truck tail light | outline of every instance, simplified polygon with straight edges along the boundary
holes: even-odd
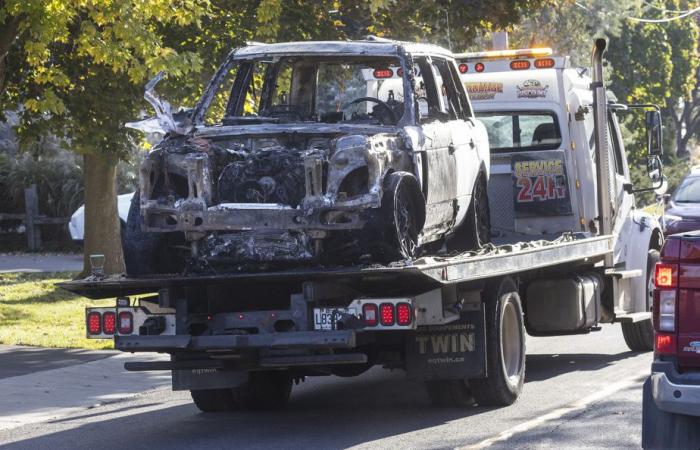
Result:
[[[655,272],[654,279],[656,288],[669,288],[676,287],[677,278],[676,269],[676,265],[670,264],[661,263],[657,263],[655,267]]]
[[[394,305],[390,303],[382,303],[379,307],[379,320],[381,325],[386,326],[393,326],[395,322],[395,314]]]
[[[541,59],[536,59],[534,62],[534,66],[539,69],[546,68],[551,68],[555,66],[555,60],[551,58],[545,58]]]
[[[675,335],[671,334],[661,333],[656,333],[655,336],[655,347],[654,345],[655,354],[659,355],[662,354],[667,354],[675,355],[677,352],[677,348],[676,344]]]
[[[104,334],[115,334],[116,330],[116,313],[112,312],[105,312],[102,316],[102,326]]]
[[[366,303],[362,305],[362,310],[365,326],[373,327],[378,324],[378,308],[376,304],[372,303]]]
[[[101,314],[98,312],[90,312],[87,316],[87,324],[88,334],[93,335],[97,335],[101,334],[102,329],[101,318]]]
[[[530,68],[530,62],[527,60],[513,60],[515,61],[511,61],[510,66],[511,70],[526,70]]]
[[[406,303],[399,303],[396,307],[396,320],[397,324],[403,326],[410,325],[412,321],[412,308],[410,304]]]
[[[468,72],[468,65],[464,63],[460,63],[458,67],[459,72],[463,74]]]
[[[132,334],[133,330],[133,314],[128,311],[121,311],[118,315],[118,328],[119,334],[125,335]]]
[[[658,290],[658,305],[654,310],[654,315],[658,315],[656,331],[671,332],[675,331],[676,313],[676,290]]]

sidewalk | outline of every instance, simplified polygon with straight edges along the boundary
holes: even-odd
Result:
[[[34,356],[41,357],[41,350],[49,353],[53,351],[49,349],[38,349],[36,354],[26,350],[22,356],[14,356],[4,347],[0,353],[0,366],[6,376],[0,380],[0,430],[9,429],[28,424],[42,422],[66,416],[76,412],[102,404],[126,399],[151,390],[169,388],[171,384],[171,377],[168,371],[129,373],[123,369],[124,362],[131,360],[148,361],[165,360],[168,356],[160,355],[134,355],[111,351],[69,353],[65,350],[58,350],[57,356],[47,359],[47,364],[54,368],[27,373],[29,364],[35,370],[38,363]],[[9,358],[15,358],[14,363],[20,364],[27,362],[19,367],[7,369],[12,362]],[[69,358],[61,364],[60,354]],[[24,375],[14,376],[8,375],[13,371]]]
[[[73,272],[78,272],[82,271],[83,265],[83,256],[80,254],[35,254],[27,253],[25,254],[0,254],[0,273],[15,272],[62,272],[66,271]]]

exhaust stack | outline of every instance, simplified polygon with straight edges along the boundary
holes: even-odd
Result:
[[[603,68],[602,59],[606,46],[606,39],[599,38],[595,40],[592,52],[592,65],[593,71],[591,88],[593,92],[593,103],[595,146],[597,169],[597,190],[599,235],[611,235],[613,214],[611,188],[611,172],[610,151],[607,136],[608,131],[607,122],[607,103],[605,87],[603,79]],[[605,256],[605,267],[613,267],[613,257],[611,253]]]

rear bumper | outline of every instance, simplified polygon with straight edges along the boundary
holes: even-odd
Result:
[[[671,413],[696,416],[700,416],[700,372],[685,373],[681,374],[677,371],[673,363],[668,361],[654,362],[652,366],[651,383],[652,396],[658,408],[664,411]]]
[[[186,351],[231,350],[259,349],[264,348],[276,349],[297,348],[355,348],[360,340],[364,343],[369,336],[354,330],[340,330],[336,331],[314,331],[277,333],[246,335],[195,336],[185,335],[127,336],[115,336],[115,348],[122,351],[135,352],[153,352],[176,353]]]

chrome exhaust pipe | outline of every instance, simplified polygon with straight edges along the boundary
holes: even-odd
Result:
[[[611,235],[613,227],[612,189],[610,150],[607,137],[608,130],[607,123],[607,101],[603,75],[603,65],[602,60],[606,47],[606,39],[599,38],[595,40],[591,55],[593,72],[591,88],[593,92],[593,103],[595,146],[597,171],[597,190],[599,235]],[[613,267],[613,257],[611,253],[605,256],[605,267]]]

